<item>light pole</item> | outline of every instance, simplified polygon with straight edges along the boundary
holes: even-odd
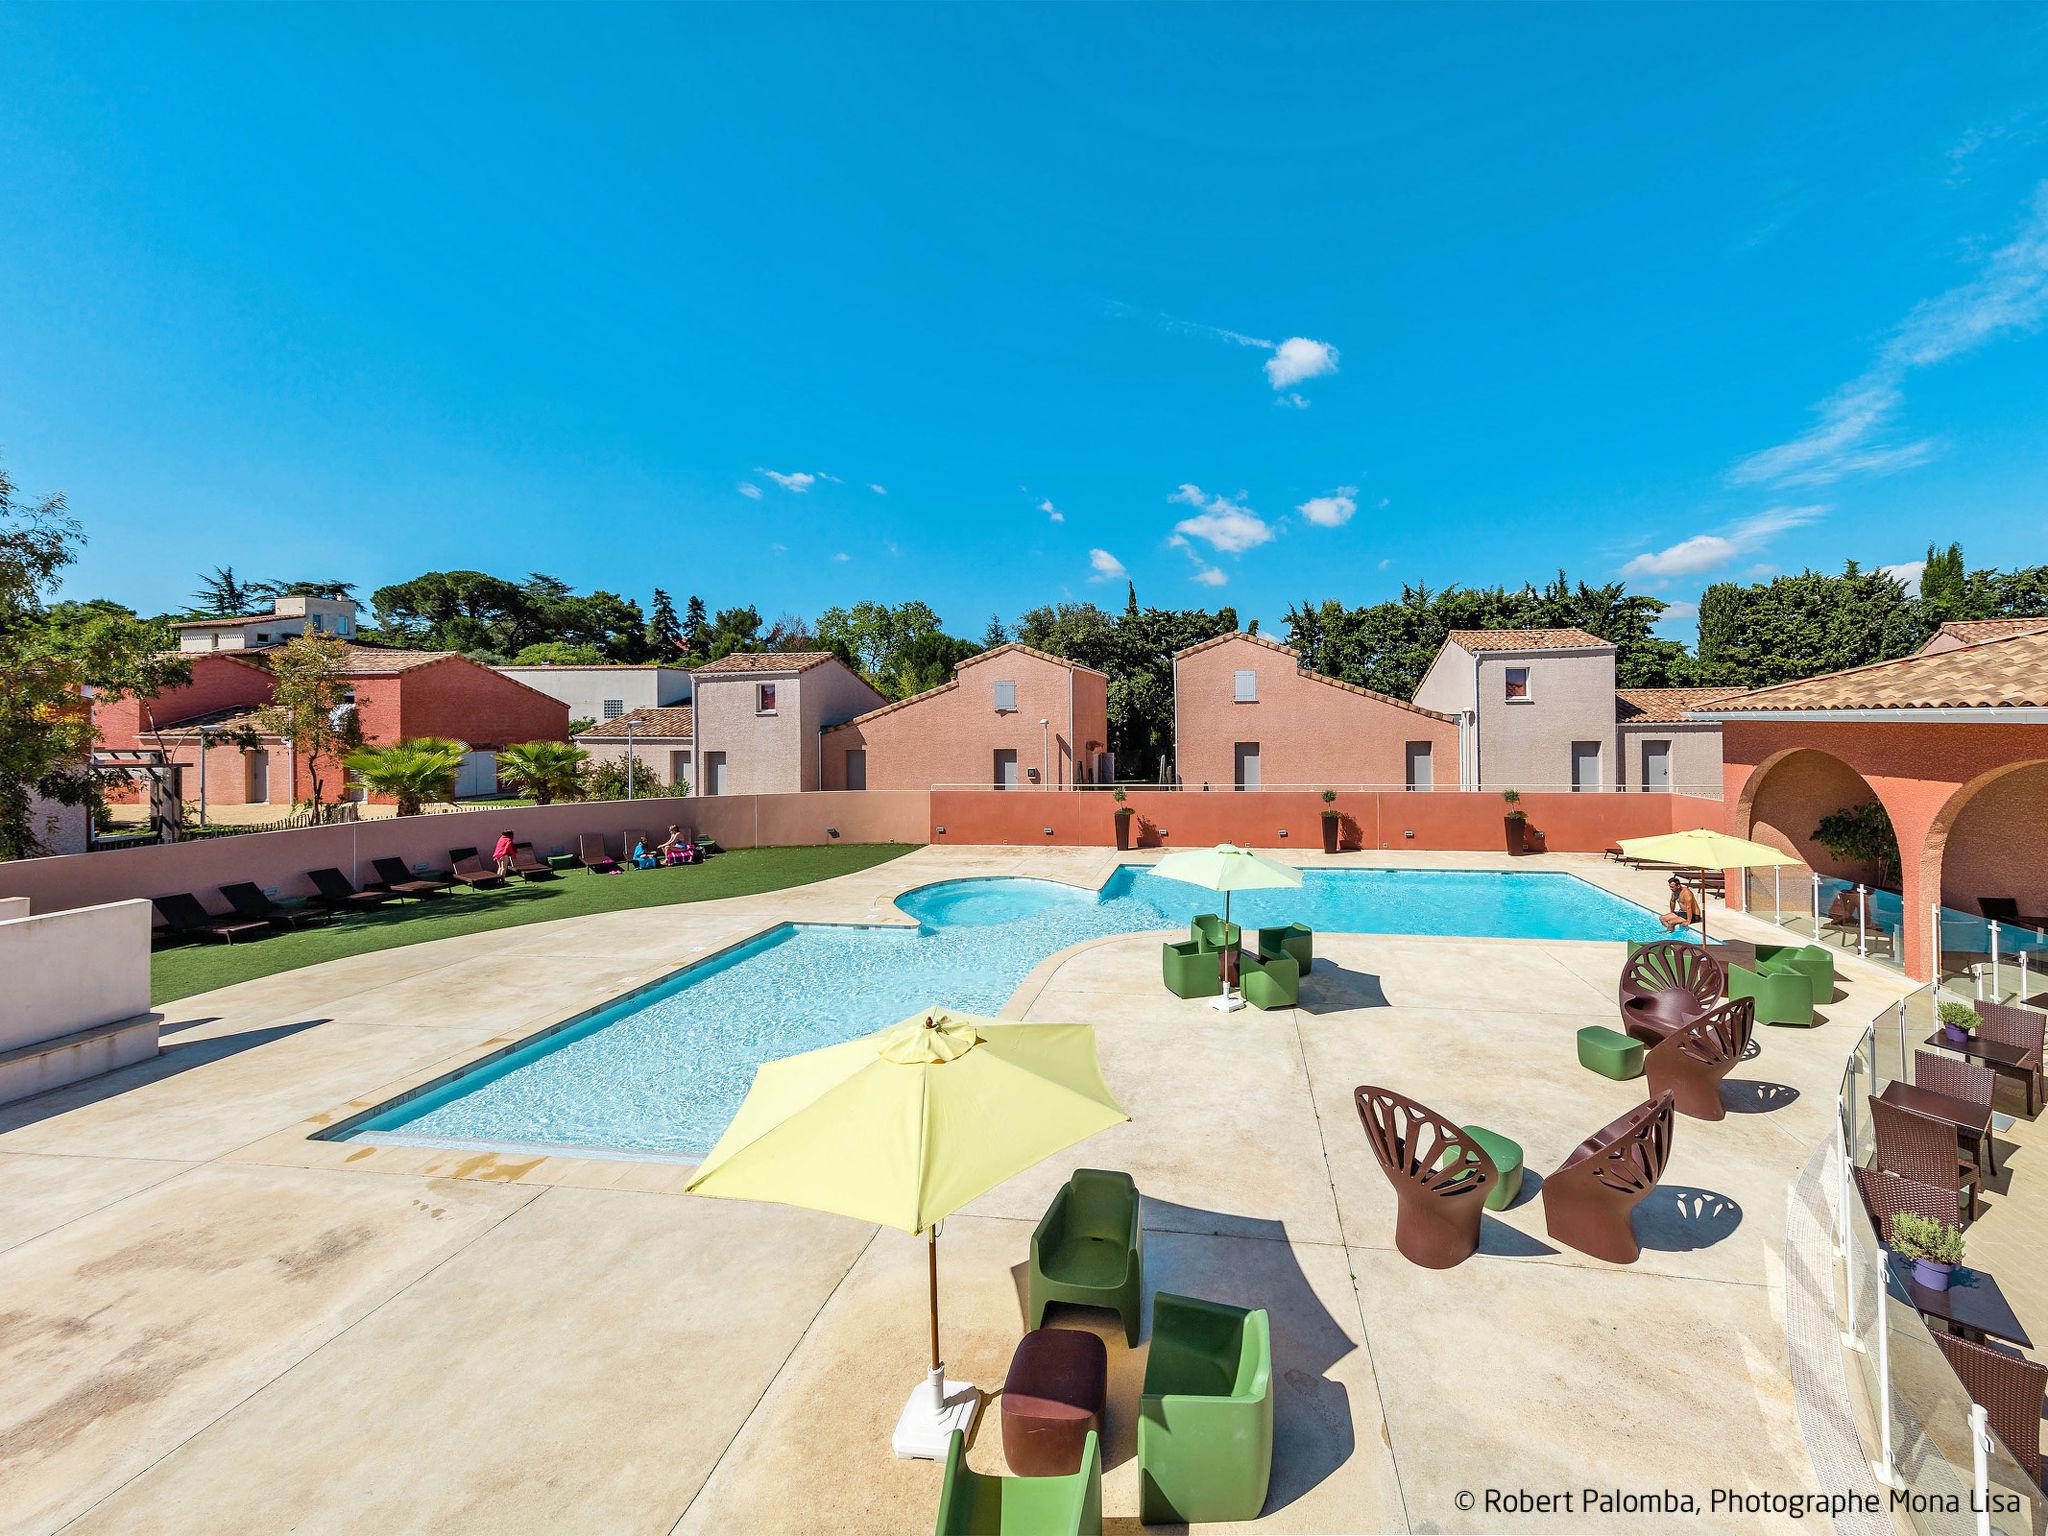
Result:
[[[207,824],[207,777],[208,733],[213,727],[201,724],[198,728],[199,752],[199,809],[198,824],[203,827]]]
[[[1042,731],[1042,750],[1041,789],[1047,789],[1051,787],[1049,775],[1049,719],[1040,719]]]
[[[634,793],[633,722],[629,720],[625,725],[626,747],[626,799],[631,802],[635,797]]]

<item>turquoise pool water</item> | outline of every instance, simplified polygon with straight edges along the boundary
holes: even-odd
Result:
[[[1220,910],[1217,895],[1125,865],[1097,893],[1032,879],[962,879],[913,890],[897,902],[918,929],[788,924],[592,1014],[349,1129],[347,1135],[447,1145],[540,1145],[690,1159],[710,1149],[742,1099],[759,1062],[846,1040],[937,1004],[975,1013],[996,1014],[1038,961],[1075,943],[1112,934],[1178,928],[1197,912]],[[1232,917],[1248,927],[1297,919],[1326,932],[1613,940],[1659,936],[1654,914],[1569,875],[1446,871],[1308,871],[1300,889],[1246,893],[1232,900]]]

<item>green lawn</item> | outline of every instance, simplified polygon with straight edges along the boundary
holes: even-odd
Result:
[[[748,895],[792,887],[870,868],[910,851],[910,845],[831,845],[729,851],[698,865],[598,876],[582,871],[487,891],[460,889],[423,903],[406,902],[356,914],[339,915],[326,924],[230,945],[211,941],[161,950],[152,956],[152,1002],[162,1003],[228,985],[339,958],[477,932],[612,911]]]

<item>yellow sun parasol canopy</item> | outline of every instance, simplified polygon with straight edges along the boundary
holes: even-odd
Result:
[[[1627,857],[1700,869],[1728,869],[1798,865],[1801,861],[1773,847],[1702,827],[1682,832],[1621,840],[1618,845]]]
[[[1226,893],[1238,890],[1300,887],[1302,880],[1300,871],[1264,855],[1230,844],[1221,844],[1213,848],[1181,850],[1168,854],[1152,867],[1151,873]]]
[[[686,1188],[701,1195],[769,1201],[833,1212],[919,1234],[961,1206],[1056,1152],[1129,1118],[1110,1093],[1100,1072],[1092,1027],[1066,1024],[1011,1024],[934,1008],[869,1036],[759,1066],[745,1102]]]

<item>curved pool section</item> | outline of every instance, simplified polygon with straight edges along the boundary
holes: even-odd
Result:
[[[1081,942],[1117,934],[1184,928],[1192,915],[1222,908],[1217,894],[1123,865],[1098,893],[1051,881],[1018,878],[951,880],[907,892],[896,905],[919,926],[784,925],[616,1002],[556,1026],[508,1054],[480,1064],[337,1131],[340,1136],[447,1146],[538,1147],[695,1160],[715,1142],[743,1098],[758,1063],[853,1038],[934,1005],[995,1015],[1040,960]],[[1297,920],[1325,932],[1587,940],[1645,939],[1661,936],[1655,914],[1567,874],[1373,869],[1305,872],[1302,888],[1242,893],[1231,900],[1232,917],[1248,928]]]

